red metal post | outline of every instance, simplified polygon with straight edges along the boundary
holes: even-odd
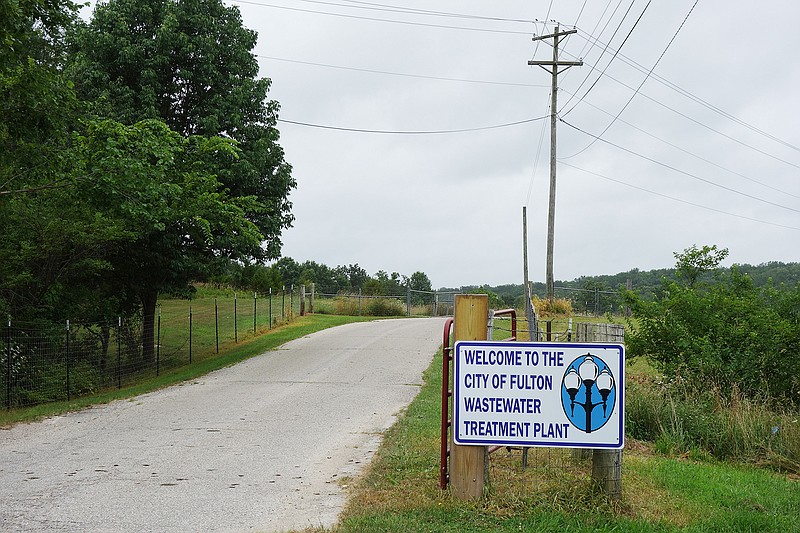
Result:
[[[515,309],[506,309],[502,310],[493,312],[495,317],[499,316],[510,315],[512,323],[511,330],[511,336],[508,341],[517,341],[517,317]]]
[[[450,425],[449,408],[449,400],[452,393],[449,388],[450,380],[450,362],[452,358],[450,343],[450,338],[454,320],[453,318],[448,318],[445,323],[443,334],[442,350],[443,352],[442,385],[441,422],[440,465],[440,472],[439,483],[440,489],[444,490],[447,486],[449,480],[448,467],[448,447],[449,443],[448,434],[448,429]]]

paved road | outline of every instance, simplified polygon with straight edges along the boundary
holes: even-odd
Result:
[[[187,383],[143,396],[0,431],[0,531],[272,531],[334,524],[345,499],[342,480],[357,474],[378,446],[381,433],[418,392],[421,376],[441,341],[442,319],[411,319],[352,324],[309,335],[256,358]]]

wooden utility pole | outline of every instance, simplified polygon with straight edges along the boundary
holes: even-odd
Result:
[[[523,293],[525,304],[525,308],[526,318],[528,322],[529,335],[530,340],[533,340],[532,328],[531,313],[531,305],[529,295],[529,278],[528,263],[527,240],[527,221],[526,206],[523,206],[523,258],[524,280],[524,286]]]
[[[556,140],[557,122],[557,77],[560,72],[572,66],[582,66],[583,61],[558,61],[558,49],[560,37],[575,33],[576,29],[560,32],[557,25],[553,34],[532,37],[535,41],[553,38],[553,61],[528,61],[528,65],[538,65],[550,72],[552,77],[551,98],[551,139],[550,162],[550,180],[547,249],[546,282],[547,296],[551,301],[554,297],[553,262],[556,183],[556,150],[557,144]],[[559,67],[565,68],[559,71]]]
[[[487,451],[485,446],[465,446],[453,444],[451,439],[450,460],[450,484],[453,495],[460,500],[476,500],[483,497],[484,483],[484,461]],[[454,337],[455,341],[470,340],[487,340],[488,295],[456,295],[454,313]],[[454,427],[451,436],[456,432]]]

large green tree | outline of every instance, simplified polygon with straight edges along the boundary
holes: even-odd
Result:
[[[236,140],[241,156],[217,174],[232,196],[254,196],[259,200],[246,215],[264,234],[265,241],[260,258],[273,259],[280,255],[281,233],[293,220],[288,194],[296,184],[278,141],[279,134],[276,128],[278,104],[268,99],[270,79],[258,77],[259,65],[252,52],[257,40],[257,33],[244,27],[238,8],[225,6],[220,0],[112,0],[97,4],[91,21],[75,31],[71,71],[79,96],[98,103],[98,113],[127,124],[146,119],[157,118],[182,135],[223,136]]]
[[[254,197],[232,196],[218,180],[215,170],[238,156],[238,151],[232,141],[218,137],[193,136],[186,138],[171,130],[160,120],[147,120],[128,126],[109,120],[91,122],[85,134],[76,137],[76,153],[82,166],[75,171],[83,178],[82,195],[114,232],[103,255],[111,267],[102,278],[113,291],[139,300],[143,310],[143,351],[145,357],[151,357],[153,348],[153,320],[158,293],[187,289],[187,284],[222,255],[254,256],[258,254],[263,236],[259,228],[245,216],[257,201]]]
[[[261,238],[257,246],[229,224],[198,224],[207,233],[191,238],[181,232],[184,224],[144,227],[137,237],[109,257],[120,288],[136,293],[144,311],[144,352],[152,352],[152,330],[156,298],[160,292],[181,292],[192,280],[204,276],[220,256],[249,262],[279,257],[282,231],[290,226],[293,219],[288,194],[296,185],[279,143],[276,127],[278,104],[267,99],[270,80],[258,77],[258,64],[252,52],[258,36],[243,26],[238,8],[225,6],[220,0],[112,0],[97,4],[90,22],[79,25],[72,36],[71,59],[68,69],[80,98],[92,103],[95,114],[129,125],[157,118],[190,143],[191,160],[219,183],[213,192],[234,202],[242,217]],[[225,138],[236,146],[236,153],[196,150],[200,139]]]

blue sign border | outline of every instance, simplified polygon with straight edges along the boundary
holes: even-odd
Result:
[[[453,351],[453,361],[454,369],[453,373],[452,420],[451,433],[455,442],[459,420],[459,411],[458,407],[461,396],[461,390],[459,381],[460,351],[462,347],[478,347],[489,348],[494,347],[504,349],[512,347],[518,348],[549,349],[557,348],[587,350],[597,349],[618,351],[619,376],[614,377],[617,384],[616,394],[619,407],[619,425],[616,443],[571,442],[567,441],[537,440],[513,441],[492,438],[486,439],[458,439],[457,445],[489,445],[535,447],[582,448],[599,449],[623,449],[625,432],[624,428],[625,384],[625,352],[624,345],[611,343],[580,343],[534,342],[485,341],[456,341]],[[570,362],[563,367],[564,371],[569,368]],[[561,388],[561,378],[558,382],[559,392]],[[571,423],[564,413],[566,423]],[[560,402],[557,409],[562,410]]]

